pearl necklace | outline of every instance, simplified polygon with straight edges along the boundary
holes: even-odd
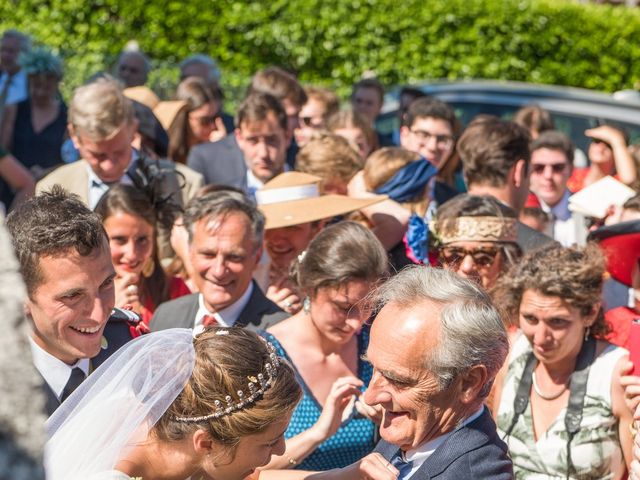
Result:
[[[564,388],[555,394],[549,395],[544,394],[540,389],[537,383],[535,371],[532,374],[532,381],[534,390],[537,395],[541,398],[548,401],[554,400],[561,396],[567,389],[567,386],[565,382]]]

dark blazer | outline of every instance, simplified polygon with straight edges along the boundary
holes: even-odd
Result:
[[[247,168],[245,163],[243,154],[238,145],[233,132],[217,142],[207,142],[195,146],[190,150],[187,161],[187,166],[203,175],[205,184],[214,184],[230,186],[246,189],[246,178]]]
[[[244,327],[254,331],[267,329],[290,315],[283,311],[279,307],[265,296],[256,282],[254,280],[252,293],[247,304],[240,314],[234,326]],[[156,331],[172,328],[193,328],[198,308],[198,294],[193,294],[175,299],[161,304],[156,310],[150,324],[151,330]]]
[[[554,239],[522,223],[518,221],[517,226],[517,243],[524,254],[541,247],[555,242]]]
[[[90,370],[94,370],[107,360],[110,356],[125,344],[132,339],[132,336],[129,323],[121,320],[115,319],[112,316],[108,321],[103,333],[103,336],[106,341],[104,346],[97,355],[90,360]],[[43,384],[45,395],[45,410],[50,417],[61,403],[49,385],[44,380]]]
[[[490,415],[489,410],[485,407],[483,414],[477,419],[465,426],[454,431],[435,451],[410,478],[410,480],[457,480],[466,479],[481,480],[485,479],[500,480],[510,480],[514,478],[512,463],[507,452],[507,446],[497,435],[496,426]],[[374,451],[380,453],[389,461],[398,451],[398,447],[381,439]]]

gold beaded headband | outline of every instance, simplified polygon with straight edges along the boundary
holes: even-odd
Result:
[[[506,218],[486,216],[480,216],[478,217],[461,217],[451,220],[444,220],[437,222],[435,226],[436,230],[434,233],[442,244],[446,244],[461,241],[515,242],[517,238],[517,220],[514,218]]]

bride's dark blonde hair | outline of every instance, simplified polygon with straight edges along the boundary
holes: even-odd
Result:
[[[295,408],[301,397],[301,389],[290,366],[281,359],[269,388],[253,402],[238,410],[220,417],[194,422],[187,422],[176,420],[182,418],[202,417],[215,413],[218,409],[216,401],[221,402],[223,407],[227,406],[226,397],[230,396],[235,404],[239,401],[238,390],[245,392],[245,399],[249,394],[249,382],[256,381],[259,373],[268,378],[267,364],[272,364],[271,352],[265,341],[252,332],[241,328],[212,328],[198,335],[194,341],[196,356],[193,372],[185,387],[154,427],[154,434],[158,439],[168,441],[179,441],[199,429],[205,430],[215,442],[233,450],[243,437],[261,433],[274,422],[285,418]]]

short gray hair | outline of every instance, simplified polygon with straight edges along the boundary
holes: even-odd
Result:
[[[499,312],[486,292],[478,285],[451,272],[442,269],[420,266],[413,266],[405,269],[379,288],[375,295],[376,307],[378,311],[387,304],[392,303],[403,309],[411,309],[423,301],[433,302],[442,306],[440,318],[441,336],[437,348],[425,355],[425,367],[435,375],[441,389],[446,389],[458,375],[468,370],[475,365],[485,365],[489,379],[479,394],[483,398],[489,394],[495,377],[505,361],[509,348],[507,333]]]
[[[255,203],[245,195],[239,192],[228,190],[217,190],[198,197],[191,199],[186,207],[184,215],[184,224],[189,234],[189,240],[192,241],[194,232],[195,224],[202,219],[211,219],[236,213],[241,213],[247,216],[249,220],[256,250],[261,246],[263,242],[265,221],[264,215],[259,211]]]
[[[219,83],[221,77],[221,73],[219,68],[216,62],[212,58],[207,55],[203,54],[194,54],[184,59],[179,65],[180,71],[193,64],[202,64],[208,67],[210,78],[207,80],[214,80]]]

